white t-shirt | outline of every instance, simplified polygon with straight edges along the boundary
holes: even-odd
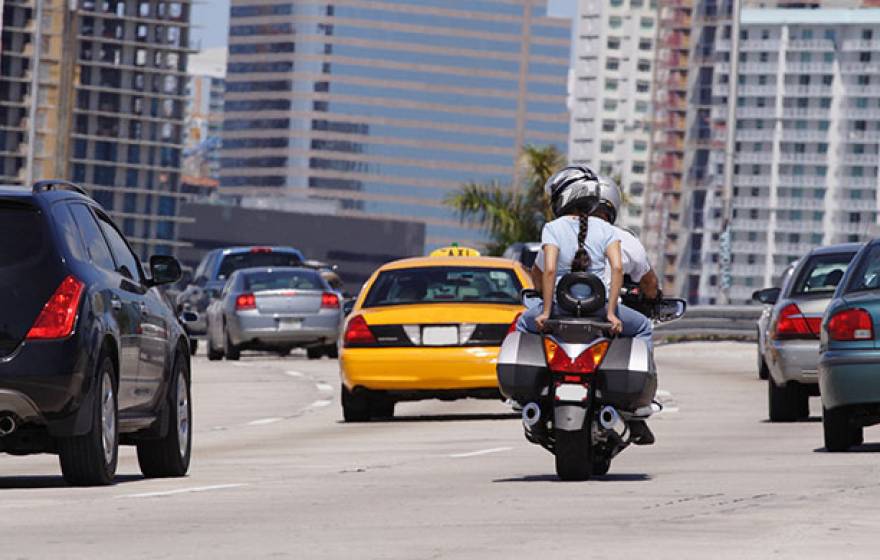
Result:
[[[634,236],[624,229],[605,223],[613,229],[616,239],[621,240],[622,269],[625,275],[628,274],[634,282],[639,282],[652,268],[648,259],[646,251],[640,241]],[[539,269],[543,271],[544,263],[544,259],[543,248],[541,248],[537,254],[534,265]],[[603,276],[603,280],[608,286],[610,283],[610,272],[607,268],[602,270]],[[591,227],[594,222],[590,221]]]

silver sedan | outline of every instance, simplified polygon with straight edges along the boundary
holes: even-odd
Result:
[[[242,350],[274,351],[283,356],[288,354],[295,347],[306,347],[309,359],[318,359],[324,355],[337,357],[336,343],[343,319],[340,294],[332,289],[319,273],[311,269],[291,267],[245,269],[234,272],[228,280],[219,298],[211,303],[207,311],[207,351],[209,360],[218,360],[225,356],[229,360],[238,360]]]
[[[821,320],[839,282],[856,252],[861,248],[861,244],[843,244],[817,248],[802,258],[784,279],[782,287],[759,290],[752,295],[757,301],[773,306],[759,321],[759,372],[764,368],[768,376],[768,408],[770,422],[788,422],[806,418],[809,414],[808,398],[819,395],[818,380],[819,342]]]

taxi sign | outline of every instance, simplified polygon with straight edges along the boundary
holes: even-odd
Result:
[[[480,252],[475,249],[467,247],[462,247],[453,245],[451,246],[443,247],[435,250],[430,253],[429,257],[477,257],[481,256]]]

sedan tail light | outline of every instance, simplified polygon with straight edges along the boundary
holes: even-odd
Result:
[[[79,308],[82,293],[84,289],[84,284],[73,276],[67,276],[53,294],[43,308],[26,336],[27,340],[50,339],[58,339],[68,337],[73,331],[74,325]]]
[[[828,323],[828,332],[831,340],[842,341],[873,340],[874,336],[872,318],[869,312],[863,309],[858,308],[854,309],[847,309],[839,312],[832,316]]]
[[[606,339],[590,347],[574,359],[570,358],[562,348],[552,340],[545,338],[544,343],[545,351],[548,367],[552,372],[585,374],[594,373],[601,363],[609,347],[609,343]]]
[[[255,295],[251,293],[242,294],[238,296],[237,295],[235,307],[237,311],[251,310],[256,308],[256,302]]]
[[[340,304],[340,300],[338,295],[330,292],[326,292],[322,294],[321,304],[321,308],[328,309],[338,309]]]
[[[364,346],[377,344],[377,340],[372,332],[363,316],[358,315],[349,320],[344,335],[343,342],[344,347],[355,346]]]
[[[821,325],[821,317],[806,317],[795,303],[788,305],[781,310],[777,321],[775,335],[777,339],[810,339],[819,337]]]

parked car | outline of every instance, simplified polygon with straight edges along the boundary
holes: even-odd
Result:
[[[527,269],[532,267],[537,255],[541,248],[541,242],[530,242],[526,243],[515,243],[509,246],[502,255],[504,258],[516,261],[523,265]]]
[[[861,244],[840,244],[815,249],[799,260],[789,279],[782,288],[769,288],[755,292],[754,297],[762,303],[773,305],[760,349],[761,356],[768,371],[768,400],[770,422],[795,421],[809,416],[809,397],[819,395],[818,378],[819,339],[821,319],[838,285],[855,253],[860,249]]]
[[[819,380],[823,410],[823,426],[825,447],[829,451],[843,451],[854,445],[863,443],[863,427],[880,423],[880,346],[876,337],[880,329],[880,240],[873,240],[858,253],[835,293],[822,321],[819,369]]]
[[[757,323],[757,366],[758,376],[760,380],[767,380],[769,375],[769,370],[763,355],[763,349],[767,341],[768,328],[773,309],[773,304],[765,304]],[[788,266],[783,273],[780,279],[779,284],[780,291],[785,289],[786,284],[790,279],[798,263],[796,260]],[[752,296],[754,300],[760,302],[759,295],[759,291],[755,291]]]
[[[272,267],[300,266],[304,260],[302,253],[294,248],[286,247],[244,246],[210,250],[203,258],[194,273],[193,283],[178,295],[176,302],[180,310],[195,313],[197,317],[196,321],[189,322],[187,326],[191,335],[205,335],[207,327],[205,313],[212,300],[218,297],[228,278],[234,271],[246,268],[274,266]]]
[[[523,309],[520,297],[521,288],[531,287],[527,272],[518,262],[499,258],[460,256],[432,256],[396,261],[383,266],[367,281],[347,319],[340,356],[343,417],[348,423],[392,416],[396,402],[435,398],[447,400],[462,398],[500,398],[495,367],[501,344],[515,318]]]
[[[320,273],[312,269],[289,267],[267,267],[238,270],[232,273],[219,298],[212,302],[207,311],[208,334],[207,339],[208,360],[218,360],[225,356],[229,360],[238,360],[242,350],[274,351],[283,356],[289,354],[293,347],[306,347],[308,359],[317,359],[325,355],[334,358],[338,356],[336,344],[343,318],[340,293],[333,290]]]
[[[178,280],[181,266],[172,256],[151,256],[148,276],[114,221],[80,187],[68,182],[51,180],[36,183],[32,189],[0,187],[0,305],[3,311],[0,323],[0,450],[11,454],[58,453],[64,479],[73,485],[107,485],[115,479],[119,444],[136,446],[140,468],[146,477],[183,476],[188,470],[192,445],[189,347],[183,327],[157,287]]]

